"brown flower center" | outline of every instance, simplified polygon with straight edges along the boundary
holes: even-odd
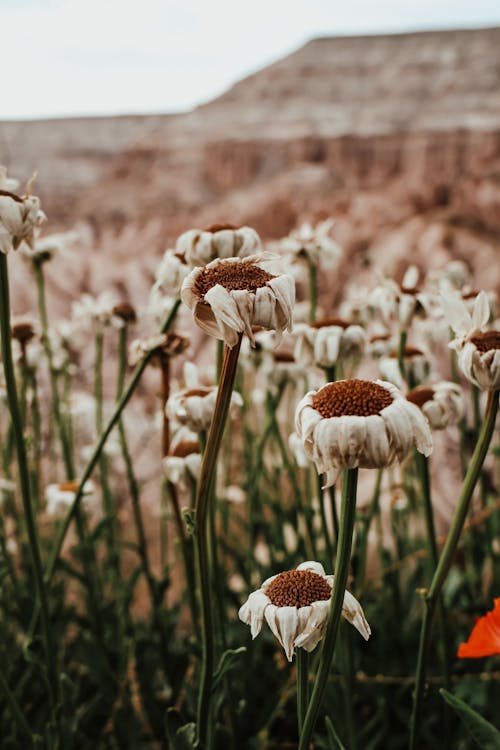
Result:
[[[434,398],[434,394],[435,392],[433,388],[425,386],[421,386],[414,389],[407,394],[407,400],[413,403],[419,407],[422,407],[424,403]]]
[[[365,416],[376,415],[393,402],[392,394],[385,388],[371,381],[353,379],[331,383],[323,387],[313,396],[312,405],[324,418],[347,416]]]
[[[496,350],[500,349],[500,332],[496,331],[489,331],[485,332],[479,333],[471,337],[471,341],[481,353],[484,353],[491,350]]]
[[[345,329],[352,324],[351,323],[342,318],[336,317],[325,317],[310,323],[310,327],[318,329],[323,327],[336,326]]]
[[[171,455],[178,457],[185,457],[192,454],[199,453],[200,451],[199,445],[197,441],[180,441],[175,447],[172,451]]]
[[[415,286],[413,287],[403,286],[402,284],[401,289],[402,293],[414,296],[420,292],[419,288]]]
[[[215,223],[208,226],[203,230],[206,232],[215,233],[220,231],[227,230],[235,230],[238,228],[234,225],[229,223],[220,222],[222,223]]]
[[[77,492],[79,486],[79,482],[76,480],[71,480],[59,484],[58,487],[59,490],[65,492]]]
[[[381,341],[388,341],[390,338],[390,334],[379,334],[377,335],[373,335],[370,339],[370,343],[375,343]]]
[[[19,341],[21,343],[26,343],[34,337],[35,333],[32,323],[19,323],[12,326],[12,337]]]
[[[251,263],[234,263],[222,263],[211,268],[205,267],[197,277],[195,285],[196,291],[200,297],[204,297],[207,292],[213,287],[218,284],[222,285],[227,291],[240,290],[246,290],[250,292],[255,293],[258,288],[266,286],[267,283],[275,277],[259,267]]]
[[[417,347],[410,346],[406,346],[404,352],[404,358],[410,358],[418,356],[421,356],[425,353]],[[390,356],[392,358],[397,358],[399,354],[395,351],[393,351]]]
[[[205,397],[209,395],[212,391],[211,389],[205,388],[194,388],[184,392],[184,397]]]
[[[330,598],[332,590],[327,580],[320,575],[310,571],[291,570],[280,574],[270,583],[265,592],[273,604],[279,607],[289,606],[298,608],[310,605],[315,601],[326,600]]]
[[[114,306],[113,311],[114,315],[120,318],[124,321],[128,323],[134,323],[136,320],[136,314],[135,310],[131,304],[126,302],[118,304]]]
[[[479,294],[479,290],[475,289],[467,292],[462,292],[462,298],[463,300],[467,300],[475,298]]]
[[[274,361],[277,363],[294,363],[295,361],[293,354],[294,353],[283,351],[279,352],[274,352]]]

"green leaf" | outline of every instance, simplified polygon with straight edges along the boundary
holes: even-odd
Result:
[[[236,666],[239,656],[246,652],[246,647],[238,647],[240,648],[226,650],[221,656],[217,670],[214,674],[213,685],[213,689],[214,691],[222,679],[227,672]]]
[[[196,745],[196,726],[193,722],[182,724],[181,716],[178,710],[174,708],[169,708],[166,714],[165,723],[165,727],[170,747],[174,750],[192,750]]]
[[[439,691],[443,698],[448,704],[457,714],[474,740],[482,750],[500,750],[500,733],[492,724],[487,721],[471,708],[464,702],[444,689]]]
[[[325,720],[327,731],[328,744],[329,750],[346,750],[336,731],[330,718],[327,716]]]

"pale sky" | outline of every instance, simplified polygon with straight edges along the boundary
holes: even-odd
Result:
[[[188,109],[221,93],[239,79],[292,51],[313,37],[321,35],[379,33],[425,29],[491,26],[500,25],[500,0],[306,0],[0,0],[0,34],[3,64],[0,98],[0,119],[9,119],[77,115],[172,112]]]

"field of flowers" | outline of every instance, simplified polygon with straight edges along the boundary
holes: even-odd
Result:
[[[0,383],[0,745],[3,749],[90,750],[290,748],[335,750],[500,748],[497,711],[500,704],[500,562],[499,435],[496,429],[500,383],[500,329],[494,290],[477,290],[467,265],[457,260],[436,272],[421,272],[410,263],[401,281],[375,273],[366,288],[351,279],[340,305],[328,304],[342,250],[332,238],[333,221],[304,225],[280,241],[264,245],[254,229],[223,224],[186,231],[160,261],[149,298],[137,309],[113,291],[77,298],[63,320],[49,320],[45,290],[46,267],[56,274],[59,256],[74,252],[75,233],[47,235],[45,216],[29,184],[25,195],[0,167],[0,320],[2,368]],[[39,308],[16,318],[11,312],[10,266],[23,263],[30,265]]]

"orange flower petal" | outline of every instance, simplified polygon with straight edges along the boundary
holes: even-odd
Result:
[[[478,618],[466,643],[462,643],[458,649],[457,656],[460,658],[478,658],[500,654],[500,597],[494,600],[494,609],[482,617]]]

